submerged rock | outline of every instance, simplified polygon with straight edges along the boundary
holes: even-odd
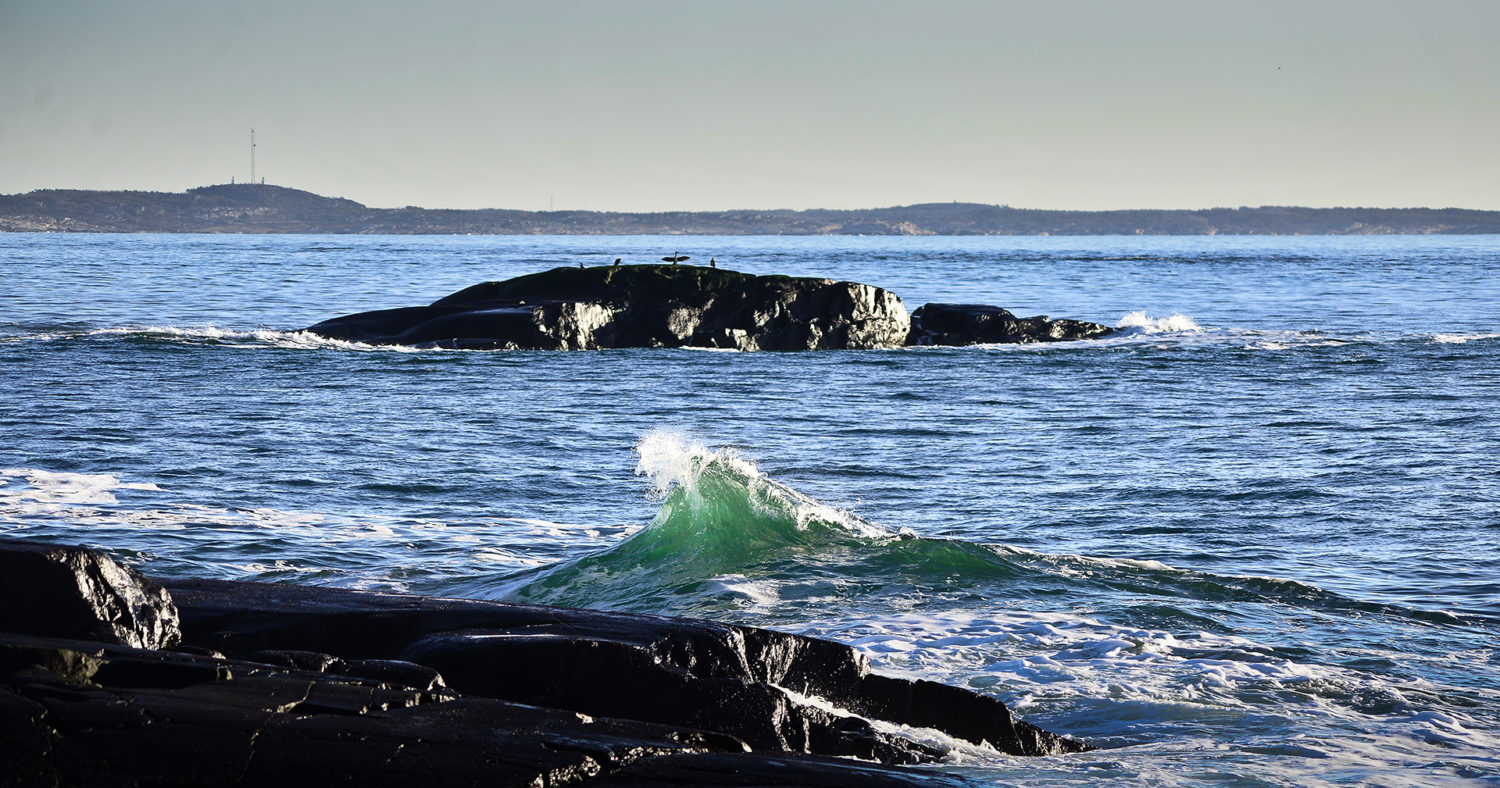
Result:
[[[1094,339],[1114,333],[1114,329],[1095,323],[1066,319],[1050,319],[1045,316],[1020,318],[1000,307],[985,305],[928,303],[911,314],[911,331],[907,341],[908,345],[956,345],[1022,343]]]
[[[331,319],[305,329],[328,338],[373,344],[476,349],[525,349],[580,350],[632,347],[691,347],[754,350],[877,349],[916,344],[967,344],[996,341],[1044,341],[1102,335],[1110,330],[1097,324],[1031,318],[1014,322],[1014,330],[997,339],[975,339],[960,331],[915,326],[899,296],[876,286],[825,279],[751,275],[720,269],[681,265],[636,265],[586,268],[560,268],[503,281],[477,284],[424,306],[373,311]],[[997,307],[984,308],[1010,315]]]
[[[878,676],[851,648],[828,641],[711,622],[585,610],[266,584],[198,580],[173,582],[164,606],[180,616],[182,644],[169,651],[123,644],[111,634],[87,635],[91,613],[67,613],[78,620],[40,635],[7,626],[0,634],[0,755],[16,785],[162,784],[247,785],[350,781],[376,785],[495,784],[914,786],[958,784],[939,773],[906,771],[894,765],[936,761],[949,752],[939,735],[916,740],[897,732],[920,727],[1016,756],[1082,752],[1087,746],[1016,720],[1000,701],[946,685]],[[113,564],[93,551],[0,540],[0,561],[32,561],[37,554],[64,565],[80,554]]]

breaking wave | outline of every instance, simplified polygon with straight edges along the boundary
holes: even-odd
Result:
[[[1404,740],[1441,743],[1468,767],[1487,768],[1496,738],[1465,698],[1448,698],[1428,683],[1374,671],[1389,625],[1376,623],[1363,635],[1358,622],[1403,621],[1441,641],[1473,643],[1477,622],[1449,613],[1358,600],[1291,578],[1223,575],[1134,558],[1054,554],[1005,545],[926,537],[866,521],[854,513],[826,505],[777,481],[731,449],[713,449],[671,433],[653,432],[640,441],[637,471],[661,507],[649,525],[592,555],[516,573],[464,592],[519,601],[693,616],[775,627],[849,643],[885,671],[965,685],[997,695],[1031,720],[1074,732],[1103,747],[1121,747],[1200,735],[1205,726],[1244,726],[1247,752],[1277,746],[1292,718],[1358,727],[1379,716]],[[1352,647],[1350,658],[1310,651],[1286,626],[1287,620],[1340,622]],[[1358,757],[1341,743],[1307,740],[1295,755],[1335,760]]]
[[[893,609],[947,595],[1013,599],[1098,594],[1103,597],[1126,592],[1154,598],[1390,615],[1442,625],[1461,621],[1455,614],[1362,601],[1291,579],[1222,575],[1173,567],[1157,561],[1042,553],[1005,545],[926,537],[869,522],[852,513],[820,502],[773,479],[729,448],[714,449],[671,432],[653,431],[639,442],[637,471],[661,506],[650,523],[609,548],[562,563],[528,570],[472,592],[520,601],[706,616],[723,610],[766,609],[799,599],[822,604],[879,598]]]

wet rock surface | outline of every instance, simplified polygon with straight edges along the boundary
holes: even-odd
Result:
[[[0,631],[85,639],[152,649],[175,645],[180,637],[176,609],[168,593],[151,580],[95,551],[74,547],[47,545],[14,540],[0,540]]]
[[[586,268],[559,268],[500,282],[481,283],[424,306],[373,311],[336,318],[313,325],[305,330],[328,338],[372,344],[454,348],[580,350],[632,347],[692,347],[752,350],[878,349],[917,344],[974,344],[980,342],[1029,342],[1098,337],[1112,331],[1103,325],[1041,318],[1018,319],[999,307],[961,307],[968,310],[991,309],[991,316],[957,317],[953,305],[929,305],[917,311],[929,315],[926,325],[917,324],[897,295],[876,286],[823,279],[751,275],[720,269],[686,265],[634,265]]]
[[[1014,756],[1081,752],[1087,746],[1016,720],[999,701],[945,685],[878,676],[854,650],[833,642],[713,622],[584,610],[253,583],[197,580],[166,583],[181,628],[172,650],[136,647],[105,637],[58,636],[10,617],[0,633],[0,765],[0,785],[245,785],[354,781],[377,785],[445,784],[542,785],[955,785],[955,780],[935,771],[900,767],[942,759],[952,742],[982,743]],[[0,540],[0,561],[14,554],[92,555],[101,564],[114,562],[98,553]],[[912,728],[928,729],[919,741],[904,734]]]

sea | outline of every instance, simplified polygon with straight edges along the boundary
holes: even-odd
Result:
[[[0,536],[96,547],[153,576],[240,579],[575,606],[714,619],[833,639],[859,649],[880,672],[952,683],[1002,700],[1024,719],[1099,747],[1085,754],[1023,759],[965,745],[936,768],[982,785],[1323,786],[1500,785],[1500,236],[1268,237],[556,237],[0,234]],[[659,349],[564,352],[416,350],[323,340],[300,329],[325,319],[363,310],[424,304],[469,285],[562,266],[652,262],[676,252],[739,271],[860,281],[894,290],[910,309],[927,302],[978,303],[1120,327],[1108,340],[1006,346],[762,353]]]

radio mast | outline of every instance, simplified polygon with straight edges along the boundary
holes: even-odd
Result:
[[[253,127],[250,131],[250,153],[251,175],[250,183],[255,184],[255,131]]]

